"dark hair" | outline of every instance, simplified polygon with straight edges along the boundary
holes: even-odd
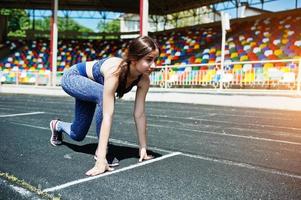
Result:
[[[130,63],[133,61],[137,61],[153,51],[156,50],[160,51],[158,44],[150,37],[148,36],[140,36],[130,41],[124,53],[123,59],[119,66],[115,72],[114,74],[117,74],[119,77],[119,82],[118,87],[116,91],[117,93],[117,97],[120,98],[124,95],[126,88],[127,77],[130,72],[129,67],[130,69]]]

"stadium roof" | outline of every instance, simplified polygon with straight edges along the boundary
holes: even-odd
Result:
[[[75,10],[98,11],[107,11],[127,13],[139,13],[139,0],[59,0],[59,10]],[[224,1],[226,0],[149,0],[149,14],[164,15],[185,10],[209,5],[220,2]],[[54,0],[0,0],[0,8],[8,8],[31,9],[45,9],[49,10],[52,8],[52,4]]]

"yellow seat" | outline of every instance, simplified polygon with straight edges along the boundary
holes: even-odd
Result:
[[[286,44],[287,44],[289,40],[286,38],[285,38],[281,40],[281,43],[285,45]]]
[[[248,41],[244,40],[240,42],[242,43],[241,44],[244,46],[248,43],[246,42]]]
[[[278,56],[283,54],[283,51],[280,49],[278,49],[274,51],[274,53],[277,57]]]
[[[202,59],[200,58],[196,58],[195,61],[197,63],[201,63],[202,61]]]
[[[265,63],[264,65],[264,69],[268,69],[274,67],[274,64],[272,63]]]
[[[249,83],[254,81],[255,79],[255,74],[251,72],[250,73],[246,73],[244,76],[243,82],[245,82]]]
[[[267,45],[264,43],[262,43],[259,47],[262,49],[266,47]]]
[[[242,69],[242,65],[240,64],[235,64],[233,68],[235,69],[233,70],[237,70],[237,69],[241,70]]]
[[[233,58],[238,57],[238,53],[237,52],[233,52],[233,54],[232,52],[230,57]]]
[[[287,73],[285,72],[290,72],[290,69],[287,67],[281,67],[280,70],[282,72]]]
[[[16,77],[16,73],[14,72],[10,72],[8,76],[9,78],[13,78]]]
[[[200,47],[200,45],[199,44],[195,44],[194,47],[194,49],[199,49]]]
[[[256,47],[257,45],[257,43],[255,42],[251,42],[250,45],[252,47]]]
[[[240,60],[241,61],[248,61],[248,57],[249,56],[245,55],[241,57]]]
[[[211,48],[209,52],[211,54],[215,53],[216,52],[216,48]]]

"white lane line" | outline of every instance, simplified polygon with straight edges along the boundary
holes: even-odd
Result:
[[[115,143],[121,144],[134,147],[139,147],[139,145],[137,145],[137,144],[126,141],[110,138],[109,141]],[[50,130],[50,128],[46,127],[36,126],[28,124],[18,123],[14,122],[10,122],[10,123],[18,125],[20,125],[28,127],[41,129],[46,130]],[[172,153],[174,151],[171,151],[155,147],[150,147],[147,149],[155,151],[159,151],[168,153]],[[88,135],[85,137],[98,140],[99,139],[95,136],[92,136]]]
[[[195,132],[209,134],[222,136],[231,137],[243,138],[246,139],[264,141],[280,143],[296,145],[301,145],[301,143],[297,142],[293,142],[285,140],[280,140],[267,138],[257,137],[253,136],[239,135],[223,132],[222,133],[210,131],[195,130],[195,129],[184,128],[172,127],[172,129],[183,131],[191,132]],[[148,127],[165,128],[171,129],[171,127],[170,126],[154,124],[148,123]],[[127,120],[129,121],[123,121],[120,123],[129,124],[134,124],[134,122]],[[184,134],[180,133],[182,134],[180,135],[186,135]]]
[[[13,122],[8,122],[14,124],[28,127],[41,129],[46,130],[50,130],[50,127],[46,127],[36,126],[28,124]]]
[[[165,121],[174,123],[174,121],[168,119],[173,119],[186,120],[191,120],[209,122],[220,123],[233,125],[240,125],[253,126],[262,128],[263,127],[276,128],[292,130],[301,130],[301,128],[296,127],[278,126],[266,124],[253,123],[235,122],[221,120],[217,120],[205,118],[198,118],[197,116],[191,117],[178,117],[174,115],[172,116],[166,115],[162,115],[150,114],[147,116],[152,117],[160,117],[162,122],[163,119]],[[121,113],[126,114],[126,112],[118,112]],[[251,121],[250,119],[249,121]]]
[[[122,169],[111,171],[113,172],[108,172],[101,174],[97,176],[89,177],[69,182],[64,184],[49,188],[43,190],[43,192],[50,192],[63,189],[64,188],[89,181],[103,177],[118,173],[132,169],[146,165],[150,164],[151,163],[157,162],[161,160],[181,154],[180,152],[173,152],[173,153],[162,156],[151,160],[149,160],[122,168]]]
[[[272,142],[288,144],[299,145],[301,145],[301,143],[288,141],[284,140],[280,140],[274,139],[266,138],[251,136],[239,135],[228,133],[222,133],[210,131],[205,131],[197,130],[182,128],[172,128],[174,129],[183,131],[194,132],[209,134],[222,136],[233,137],[248,139],[255,140],[265,141]],[[172,127],[162,125],[152,124],[148,124],[149,127],[157,127],[166,128],[170,129]]]
[[[300,131],[301,129],[301,128],[293,127],[282,126],[278,126],[266,124],[251,123],[237,122],[226,121],[218,120],[213,120],[202,118],[188,117],[190,118],[176,117],[172,117],[165,115],[166,116],[162,115],[164,116],[159,116],[157,117],[168,118],[174,119],[187,120],[203,121],[208,122],[221,123],[233,125],[243,125],[256,127],[263,128],[261,127],[276,128],[292,130],[296,130]],[[165,120],[163,121],[172,122],[174,123],[174,121],[170,120],[163,119]]]
[[[0,115],[0,118],[9,117],[20,116],[31,115],[42,114],[46,112],[30,112],[28,113],[22,113],[14,114],[4,115]]]
[[[178,130],[194,132],[209,134],[217,135],[222,136],[234,137],[247,139],[263,141],[281,143],[295,145],[301,146],[301,143],[288,141],[284,140],[271,139],[267,138],[257,137],[252,136],[238,135],[227,133],[221,133],[209,131],[205,131],[197,130],[182,128],[173,128],[177,130]],[[39,127],[41,126],[35,126],[27,124],[11,122],[10,123],[21,125],[29,127],[42,129],[47,130],[51,128]],[[152,124],[148,124],[149,127],[154,127],[169,128],[170,130],[170,127],[162,125]],[[86,136],[89,137],[94,137],[92,136]],[[153,149],[156,150],[160,150],[158,149]],[[126,122],[124,121],[124,123],[128,123]],[[163,150],[162,150],[163,152],[165,151]],[[96,138],[95,136],[94,138]]]
[[[184,153],[181,154],[184,156],[198,159],[215,162],[232,166],[236,166],[249,169],[260,171],[273,174],[284,176],[287,176],[293,178],[301,179],[301,175],[288,173],[286,172],[270,168],[266,168],[245,163],[236,162],[228,160],[218,159],[211,158],[198,155],[195,155]]]
[[[262,171],[267,173],[274,174],[291,177],[299,179],[301,179],[301,176],[296,174],[289,173],[274,169],[261,167],[244,163],[236,162],[228,160],[209,158],[211,157],[206,157],[202,156],[179,152],[180,154],[184,156],[208,161],[220,163],[229,165],[236,166],[243,168],[251,169],[259,171]],[[137,144],[126,141],[115,139],[111,139],[110,137],[110,141],[117,143],[131,146],[135,147],[139,147],[138,146]],[[14,124],[26,126],[34,128],[37,128],[45,130],[49,130],[50,128],[29,125],[25,124],[15,123]],[[173,151],[171,151],[155,147],[149,147],[148,149],[152,150],[156,150],[169,153]],[[87,135],[86,137],[94,139],[97,139],[97,137]]]

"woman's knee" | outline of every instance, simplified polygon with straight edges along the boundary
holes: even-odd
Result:
[[[86,134],[77,133],[73,131],[72,130],[70,136],[73,140],[78,141],[83,141],[86,135]]]
[[[71,124],[71,129],[70,136],[73,140],[78,141],[83,141],[86,135],[87,135],[88,129],[89,128],[83,128],[75,127],[72,125]]]

